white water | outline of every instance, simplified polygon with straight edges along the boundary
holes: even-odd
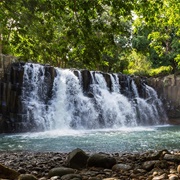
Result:
[[[117,74],[110,75],[112,86],[110,91],[102,74],[98,72],[91,72],[92,83],[89,90],[94,97],[88,97],[83,93],[81,72],[78,72],[78,78],[71,70],[67,70],[56,68],[56,78],[55,76],[52,92],[53,96],[49,99],[47,96],[47,85],[45,81],[44,67],[40,65],[27,63],[24,67],[24,82],[23,95],[24,111],[27,112],[27,122],[31,125],[44,130],[63,130],[76,129],[80,130],[95,129],[104,129],[108,128],[112,129],[116,129],[124,127],[133,127],[145,125],[155,125],[160,124],[161,116],[162,112],[164,114],[162,104],[153,88],[146,85],[144,85],[147,96],[144,100],[140,97],[135,83],[132,79],[128,78],[128,84],[131,88],[127,87],[127,91],[133,91],[126,94],[132,94],[131,99],[120,93],[121,86],[119,84],[119,80]],[[164,115],[164,121],[167,117]]]
[[[46,127],[45,123],[46,113],[46,106],[44,102],[44,99],[46,95],[45,93],[46,85],[44,82],[45,73],[44,71],[44,67],[38,64],[26,64],[24,67],[24,74],[23,83],[24,85],[22,91],[22,101],[24,110],[27,115],[26,122],[24,123],[31,124],[32,124],[32,126],[37,126],[42,128],[40,129],[45,129]]]

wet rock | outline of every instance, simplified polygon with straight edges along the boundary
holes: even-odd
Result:
[[[94,166],[96,167],[100,167],[110,169],[116,164],[116,159],[114,157],[110,157],[106,155],[99,154],[95,154],[91,156],[90,156],[88,160],[88,166],[90,167]]]
[[[57,176],[62,177],[62,176],[67,174],[71,174],[75,172],[75,170],[71,168],[59,167],[55,168],[54,168],[49,171],[48,176],[50,178],[54,176]]]
[[[170,154],[165,154],[164,156],[164,160],[176,162],[180,162],[180,155]]]
[[[18,178],[18,180],[36,180],[38,179],[34,176],[30,174],[21,174]]]
[[[0,165],[0,178],[9,179],[15,179],[21,174],[16,171],[5,166],[1,164]]]
[[[117,171],[124,170],[126,171],[132,169],[132,166],[131,166],[127,164],[115,164],[112,168],[113,171]]]
[[[153,169],[155,164],[161,162],[158,160],[153,160],[151,161],[147,161],[142,164],[142,168],[149,171]]]
[[[87,164],[87,160],[89,157],[84,151],[78,148],[74,150],[68,155],[67,161],[66,163],[68,167],[74,168],[76,169],[85,168]]]
[[[82,70],[81,72],[83,85],[83,90],[84,92],[88,92],[90,83],[91,83],[92,79],[90,72],[91,71],[86,70]]]
[[[61,180],[82,180],[82,177],[80,175],[76,174],[68,174],[63,176],[62,175]]]

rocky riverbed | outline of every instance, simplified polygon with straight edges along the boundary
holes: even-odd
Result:
[[[0,152],[0,180],[4,179],[35,180],[80,180],[167,180],[180,180],[180,151],[177,150],[172,152],[165,150],[155,152],[151,151],[142,153],[130,154],[132,153],[123,153],[125,154],[117,153],[110,154],[104,153],[96,153],[96,154],[85,152],[80,149],[76,149],[69,153],[41,152]]]

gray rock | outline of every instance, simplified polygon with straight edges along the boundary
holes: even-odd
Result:
[[[161,162],[158,160],[153,160],[151,161],[147,161],[142,164],[142,168],[149,171],[153,169],[155,164]]]
[[[95,154],[91,156],[90,156],[88,160],[88,166],[90,167],[94,166],[95,167],[100,167],[110,169],[116,164],[116,159],[112,157],[106,156],[108,155]]]
[[[125,170],[126,171],[132,169],[132,166],[131,166],[127,164],[121,164],[123,163],[119,164],[115,164],[112,168],[113,171]]]
[[[166,154],[164,156],[164,160],[176,162],[180,162],[180,155]]]
[[[68,155],[68,157],[66,163],[67,166],[73,168],[78,169],[85,168],[87,164],[87,160],[89,157],[84,151],[78,148],[74,150]]]
[[[21,174],[18,178],[18,180],[36,180],[38,179],[34,176],[30,174]]]
[[[76,180],[74,179],[78,180],[82,180],[82,179],[81,175],[77,174],[68,174],[63,176],[62,175],[61,180]]]
[[[48,176],[50,178],[54,176],[57,176],[62,177],[62,176],[67,174],[71,174],[75,172],[75,170],[71,168],[59,167],[55,168],[54,168],[49,171]]]

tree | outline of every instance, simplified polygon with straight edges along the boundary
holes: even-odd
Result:
[[[149,33],[148,31],[147,39],[149,42],[149,54],[152,55],[151,58],[153,64],[160,65],[167,65],[165,66],[171,65],[173,69],[174,73],[180,66],[178,64],[180,61],[179,57],[180,37],[180,4],[178,0],[162,0],[158,1],[150,0],[146,1],[142,0],[138,1],[138,5],[136,9],[136,12],[138,16],[142,23],[143,24],[148,27]],[[147,8],[142,8],[145,7]]]
[[[2,43],[4,44],[3,53],[9,53],[23,58],[21,59],[36,61],[43,63],[49,63],[53,65],[64,67],[74,67],[94,69],[106,69],[109,71],[115,69],[115,66],[120,59],[121,55],[119,55],[122,51],[128,48],[129,41],[130,35],[131,37],[130,29],[132,18],[131,12],[133,9],[133,1],[113,0],[105,1],[107,0],[78,0],[69,1],[67,0],[51,0],[26,0],[28,1],[21,0],[17,1],[11,0],[1,0],[1,15],[4,17],[2,23],[2,30],[3,38]]]

